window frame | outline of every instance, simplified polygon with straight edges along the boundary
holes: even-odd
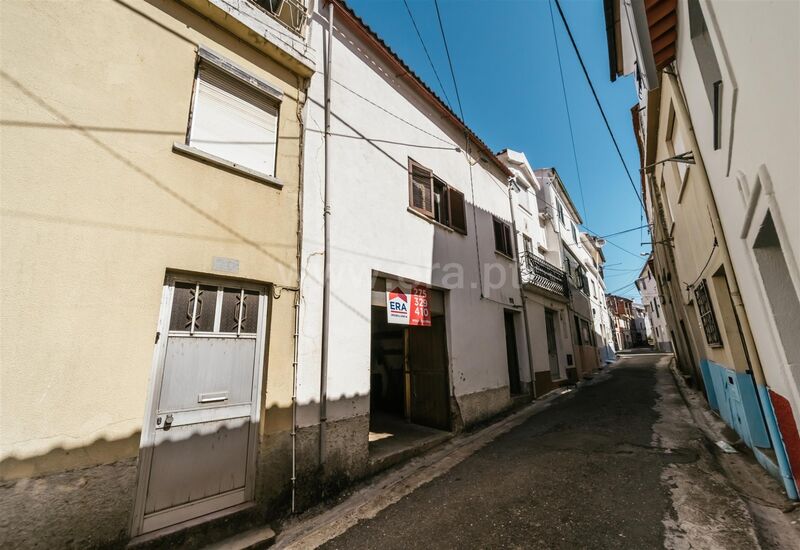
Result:
[[[438,176],[429,168],[409,157],[408,162],[408,208],[414,213],[433,223],[463,235],[467,235],[467,223],[465,197],[464,193],[448,184],[445,180]],[[414,169],[426,172],[430,181],[431,210],[429,211],[414,204]],[[435,198],[437,185],[442,189],[441,194],[445,199],[447,209],[446,220],[436,219],[436,213]],[[454,224],[453,217],[453,207],[454,199],[458,199],[458,208],[462,210],[461,215],[463,219],[463,227]]]
[[[704,332],[706,342],[710,347],[715,348],[723,347],[722,338],[719,325],[717,321],[707,283],[704,278],[693,288],[694,292],[695,302]]]
[[[281,189],[283,184],[277,175],[278,169],[278,150],[280,138],[281,110],[284,93],[267,82],[203,46],[198,46],[192,82],[192,88],[186,130],[183,142],[173,142],[173,152],[230,172]],[[208,152],[192,145],[191,138],[195,116],[197,99],[199,92],[200,71],[203,66],[207,70],[217,71],[256,92],[265,100],[273,103],[276,109],[275,134],[275,153],[273,175],[241,165],[233,161]]]
[[[495,216],[492,216],[493,224],[493,230],[495,245],[495,252],[513,261],[515,248],[514,246],[512,232],[510,224]],[[498,239],[497,228],[499,227],[501,231],[500,236],[500,243],[503,247],[502,249],[498,248]]]

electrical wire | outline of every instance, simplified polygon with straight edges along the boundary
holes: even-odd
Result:
[[[448,95],[435,67],[429,52],[421,35],[421,33],[417,25],[407,0],[402,0],[405,6],[415,31],[419,39],[423,49],[435,76],[442,90],[443,95],[447,102],[449,107],[452,109],[452,103]]]
[[[580,169],[577,157],[573,127],[566,90],[563,66],[561,60],[559,44],[555,26],[555,22],[552,9],[552,2],[548,2],[555,46],[559,68],[563,96],[567,117],[573,155],[580,193],[584,217],[588,222],[588,211],[586,207],[585,202]]]
[[[714,252],[718,246],[718,242],[715,236],[713,244],[708,257],[704,265],[701,269],[697,277],[691,284],[683,283],[686,287],[687,291],[691,289],[702,277],[705,270],[711,262]]]
[[[411,123],[407,120],[390,111],[384,107],[362,95],[335,79],[331,78],[331,81],[335,83],[342,88],[368,103],[407,125],[428,135],[446,144],[454,147],[458,147],[456,144],[442,138]]]
[[[631,232],[642,229],[642,228],[649,227],[649,224],[645,224],[640,226],[612,233],[605,235],[600,236],[600,238],[606,239],[609,237],[615,236]]]
[[[635,195],[643,210],[645,209],[643,201],[632,178],[631,173],[623,156],[620,148],[598,96],[593,83],[583,60],[563,11],[559,0],[554,0],[557,9],[562,20],[586,79],[602,117],[606,127],[627,175]]]
[[[460,114],[462,122],[464,122],[464,115],[458,87],[454,71],[451,57],[443,26],[439,7],[438,0],[434,0],[434,4],[436,9],[437,17],[441,34],[443,41],[451,75],[453,82]]]

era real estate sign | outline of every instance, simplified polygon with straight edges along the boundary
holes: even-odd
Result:
[[[428,297],[428,289],[421,285],[416,285],[411,287],[409,291],[404,290],[401,286],[397,286],[392,290],[387,290],[386,296],[387,302],[387,321],[391,324],[398,324],[414,326],[431,326],[431,318]]]

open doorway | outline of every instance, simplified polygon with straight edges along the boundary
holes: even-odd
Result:
[[[519,370],[519,361],[516,334],[515,313],[504,309],[504,318],[507,362],[509,381],[509,388],[511,395],[518,395],[522,393],[522,388]]]
[[[444,312],[444,292],[427,288],[430,317],[430,326],[413,326],[390,323],[386,305],[386,280],[378,278],[373,286],[371,326],[370,395],[370,435],[369,448],[372,461],[382,460],[446,436],[451,428],[449,366],[447,353],[446,320]],[[389,281],[390,290],[396,285]]]

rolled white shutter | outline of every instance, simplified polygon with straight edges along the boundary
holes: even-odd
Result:
[[[199,71],[189,139],[189,145],[233,163],[274,177],[277,137],[278,107],[276,103],[249,86],[215,68],[202,65]]]

